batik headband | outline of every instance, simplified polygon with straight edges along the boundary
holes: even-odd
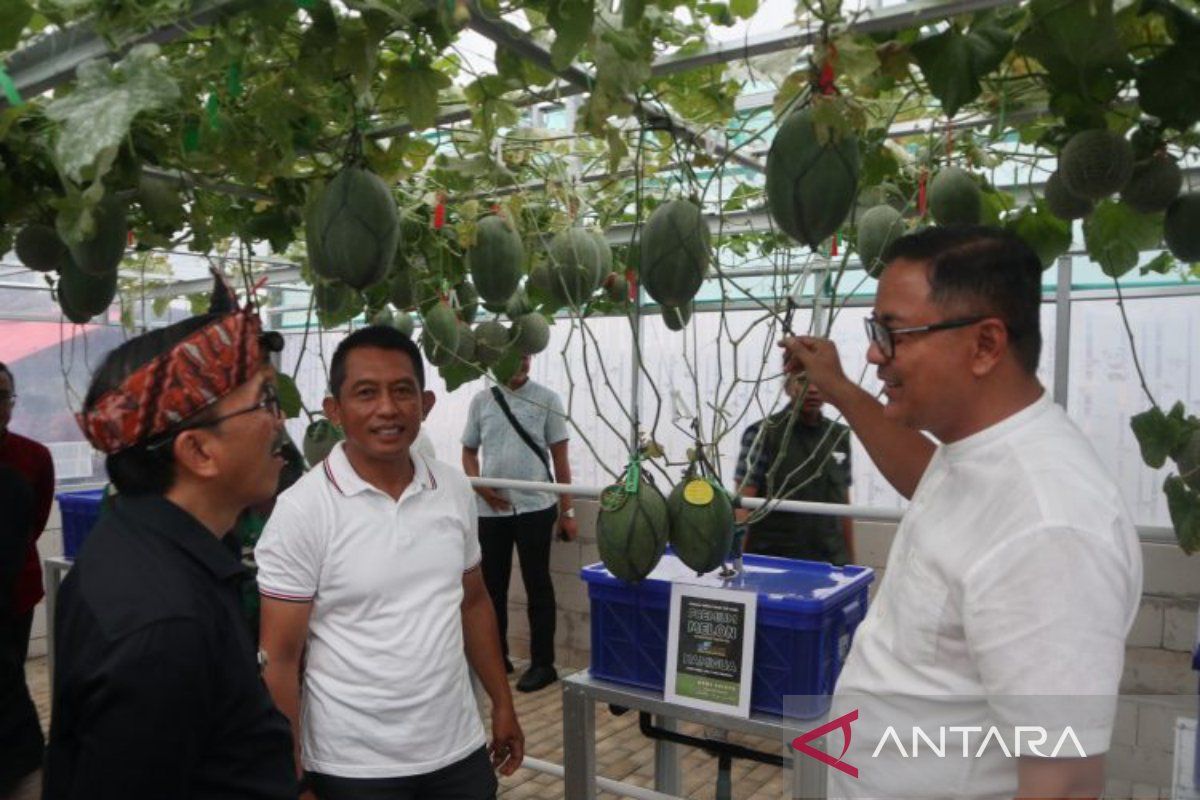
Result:
[[[110,454],[153,439],[167,433],[245,383],[264,363],[264,347],[261,320],[252,310],[247,309],[222,316],[191,334],[165,353],[156,357],[132,373],[117,387],[105,393],[89,408],[75,416],[86,437],[97,449]],[[272,341],[265,347],[275,350]]]

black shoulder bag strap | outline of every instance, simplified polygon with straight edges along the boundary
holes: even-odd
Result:
[[[535,442],[531,436],[515,417],[500,388],[493,386],[491,391],[504,414],[516,432],[524,442],[538,457],[546,471],[549,482],[554,482],[553,477],[546,454]]]

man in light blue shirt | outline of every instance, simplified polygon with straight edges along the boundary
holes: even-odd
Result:
[[[556,529],[563,540],[575,540],[577,532],[571,496],[535,491],[500,490],[477,487],[483,576],[495,609],[508,668],[507,621],[507,596],[514,544],[517,551],[528,604],[531,665],[516,684],[519,691],[534,692],[558,680],[554,665],[556,603],[549,568],[550,546]],[[530,358],[526,356],[506,386],[484,390],[473,398],[462,440],[462,460],[466,475],[533,481],[571,482],[566,415],[557,393],[529,379]]]

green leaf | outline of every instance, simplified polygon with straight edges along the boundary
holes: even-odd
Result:
[[[59,131],[54,151],[59,166],[68,177],[78,182],[84,181],[84,171],[96,165],[106,151],[114,153],[129,132],[132,121],[139,113],[161,108],[177,100],[180,95],[179,89],[154,45],[138,45],[121,61],[110,67],[105,61],[92,61],[80,66],[74,90],[48,103],[45,109],[46,117],[58,123]],[[99,179],[105,170],[97,169],[91,180]]]
[[[521,358],[521,354],[515,350],[510,348],[505,352],[497,363],[492,368],[493,375],[498,383],[506,384],[517,371],[520,366]]]
[[[758,0],[730,0],[729,7],[734,16],[746,20],[751,18],[758,11]]]
[[[1054,216],[1045,207],[1040,199],[1034,207],[1025,207],[1012,219],[1007,222],[1005,226],[1030,246],[1037,254],[1044,270],[1054,265],[1058,258],[1069,250],[1072,240],[1071,224]]]
[[[1137,88],[1138,104],[1146,113],[1159,118],[1164,124],[1185,131],[1200,119],[1200,44],[1187,46],[1177,43],[1137,67]]]
[[[293,379],[285,373],[277,373],[276,378],[276,386],[281,408],[285,416],[290,419],[298,417],[302,409],[302,401],[300,393]]]
[[[994,26],[981,25],[964,34],[952,27],[941,33],[915,43],[911,49],[931,91],[941,103],[948,117],[953,117],[962,106],[975,100],[981,93],[980,79],[997,68],[1011,47],[1013,39],[1005,30]]]
[[[1176,268],[1177,263],[1174,257],[1167,251],[1163,251],[1150,262],[1140,268],[1139,274],[1143,276],[1152,273],[1163,275],[1167,274]]]
[[[401,64],[394,67],[388,77],[384,91],[385,95],[393,99],[404,107],[410,123],[417,129],[429,128],[435,124],[439,108],[438,97],[439,90],[450,87],[452,81],[448,76],[428,65],[412,64]]]
[[[1038,60],[1048,73],[1048,80],[1057,91],[1078,94],[1086,101],[1101,104],[1115,97],[1118,85],[1112,80],[1131,76],[1132,66],[1127,52],[1121,42],[1113,13],[1113,0],[1034,0],[1029,4],[1030,22],[1016,42],[1017,51]]]
[[[1157,470],[1165,465],[1167,457],[1187,444],[1195,426],[1186,419],[1184,408],[1181,402],[1177,402],[1168,414],[1164,414],[1160,408],[1155,407],[1132,417],[1130,422],[1131,428],[1138,442],[1144,463]]]
[[[1140,251],[1154,249],[1161,242],[1163,218],[1161,214],[1140,214],[1122,203],[1110,199],[1098,204],[1094,211],[1083,223],[1084,236],[1088,255],[1099,264],[1106,275],[1118,278],[1138,265]]]
[[[24,0],[0,0],[0,51],[5,51],[13,49],[19,41],[22,33],[30,21],[33,15],[33,8]]]
[[[439,367],[439,373],[446,385],[447,391],[452,392],[461,386],[482,377],[483,373],[476,366],[455,359],[448,365]]]
[[[551,0],[548,7],[547,20],[555,33],[555,39],[551,48],[552,63],[555,68],[561,70],[569,66],[587,42],[592,30],[595,10],[593,0]]]
[[[1189,489],[1179,476],[1171,476],[1164,482],[1164,491],[1166,495],[1169,512],[1178,542],[1186,554],[1190,555],[1200,550],[1200,494]]]

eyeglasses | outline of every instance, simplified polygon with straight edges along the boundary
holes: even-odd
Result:
[[[17,398],[17,394],[11,394],[4,392],[0,394],[0,406],[10,406],[15,404]]]
[[[192,424],[185,425],[167,432],[159,440],[147,445],[147,449],[154,450],[174,440],[177,435],[189,430],[196,430],[215,426],[234,417],[256,412],[260,410],[266,410],[277,418],[282,416],[282,408],[276,387],[272,384],[264,384],[262,391],[262,396],[259,402],[249,407],[213,418]]]
[[[948,320],[928,325],[898,328],[890,328],[872,315],[864,320],[868,341],[877,345],[885,358],[890,359],[894,356],[895,348],[894,335],[899,334],[923,333],[967,327],[983,320],[986,316],[981,315]]]

